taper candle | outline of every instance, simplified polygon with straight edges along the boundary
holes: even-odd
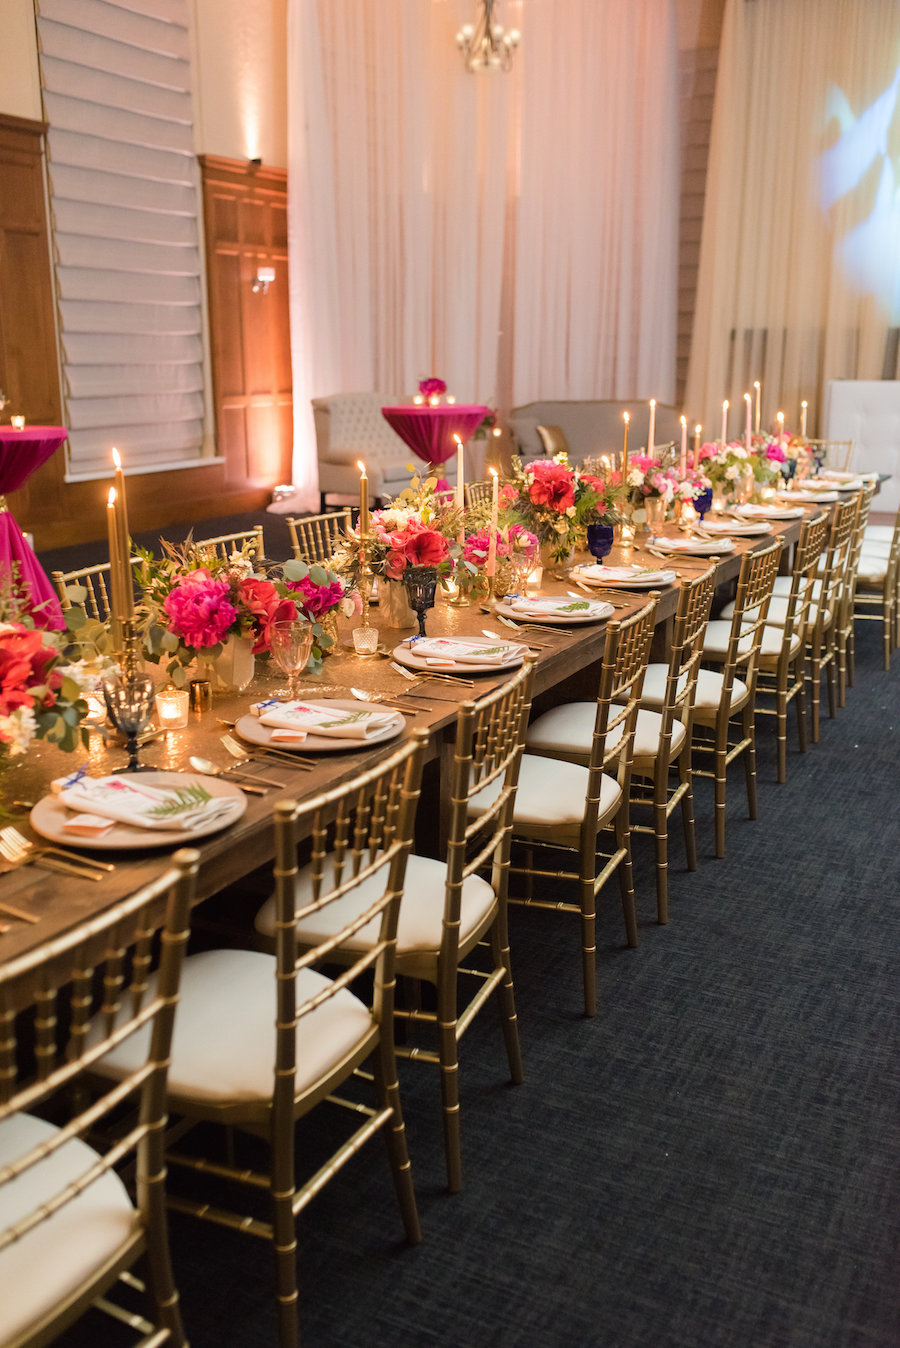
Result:
[[[749,456],[751,452],[751,396],[748,392],[744,394],[746,410],[745,443],[746,452]]]
[[[729,402],[727,399],[723,401],[722,410],[722,427],[721,446],[723,450],[727,442],[727,424],[728,416]]]
[[[680,472],[682,480],[685,480],[687,469],[687,423],[686,416],[682,414],[680,418],[681,428],[681,451]]]
[[[111,487],[108,492],[107,507],[107,527],[110,562],[110,591],[109,595],[111,623],[114,647],[117,651],[121,649],[121,575],[118,550],[119,546],[117,511],[117,495],[115,487]]]
[[[369,530],[369,498],[368,481],[365,464],[361,461],[357,461],[357,465],[360,471],[360,499],[359,528],[360,538],[367,537]]]
[[[649,457],[653,458],[653,453],[655,441],[655,429],[656,399],[651,399],[649,404],[650,408],[650,419],[649,424],[647,453]]]
[[[485,574],[489,577],[494,577],[496,569],[496,557],[498,522],[499,488],[498,470],[490,466],[489,471],[492,478],[492,495],[488,554]]]
[[[122,588],[121,605],[117,615],[124,620],[133,618],[134,607],[130,557],[131,551],[131,544],[128,521],[125,481],[121,458],[117,449],[113,447],[112,454],[115,472],[116,511],[119,562]]]
[[[701,424],[696,424],[694,434],[694,459],[693,466],[695,471],[699,471],[700,461],[700,445],[702,426]]]
[[[801,402],[801,434],[804,440],[806,439],[807,431],[807,409],[808,405],[806,400]]]
[[[624,428],[624,438],[621,473],[623,486],[627,485],[628,457],[628,431],[630,420],[630,413],[626,410],[623,414]]]
[[[779,426],[779,445],[783,447],[784,443],[784,416],[783,412],[779,411],[776,418]]]
[[[465,505],[464,484],[464,459],[463,442],[458,434],[454,434],[453,437],[457,447],[457,478],[455,502],[458,509],[463,510]]]
[[[759,436],[761,423],[761,384],[759,380],[754,381],[755,399],[755,433]]]

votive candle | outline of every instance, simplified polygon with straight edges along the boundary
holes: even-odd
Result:
[[[160,727],[165,730],[169,730],[185,728],[188,724],[189,694],[186,688],[180,689],[169,685],[156,694],[156,706]]]
[[[25,428],[26,422],[24,415],[19,415],[18,414],[10,416],[10,422],[12,429],[20,431]]]

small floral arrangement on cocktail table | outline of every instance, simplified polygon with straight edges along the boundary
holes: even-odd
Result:
[[[442,379],[434,376],[430,376],[420,380],[418,386],[418,392],[422,399],[434,406],[438,405],[442,396],[447,393],[447,383]]]
[[[542,548],[547,548],[553,561],[562,562],[573,549],[583,542],[588,525],[595,523],[615,524],[621,520],[621,488],[615,481],[606,481],[572,468],[563,455],[551,460],[536,460],[525,464],[518,458],[514,458],[511,478],[500,488],[499,501],[510,523],[519,523],[537,538]]]

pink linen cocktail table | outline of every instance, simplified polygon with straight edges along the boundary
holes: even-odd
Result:
[[[40,426],[27,426],[21,430],[3,425],[0,429],[0,568],[8,570],[13,562],[18,562],[21,581],[30,589],[34,609],[33,616],[37,626],[61,631],[65,626],[60,605],[52,585],[7,506],[4,494],[18,489],[59,447],[68,436],[64,427]]]
[[[434,405],[412,406],[406,405],[382,408],[382,413],[392,428],[415,454],[436,470],[456,452],[455,434],[465,444],[491,410],[487,405]],[[449,490],[451,484],[440,476],[435,487],[439,491]]]

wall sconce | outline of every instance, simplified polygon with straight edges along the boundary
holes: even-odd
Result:
[[[267,294],[270,285],[275,281],[276,275],[275,268],[270,266],[259,266],[251,285],[251,289],[254,294],[262,293]]]

